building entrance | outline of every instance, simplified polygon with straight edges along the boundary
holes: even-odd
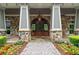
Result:
[[[34,36],[48,36],[49,34],[49,25],[48,20],[47,20],[39,15],[38,17],[32,20],[31,25],[32,31],[31,35]]]

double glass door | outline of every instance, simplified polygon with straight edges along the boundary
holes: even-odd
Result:
[[[48,36],[49,34],[49,25],[47,21],[47,20],[41,18],[40,22],[38,19],[34,20],[33,20],[31,25],[32,27],[31,26],[32,30],[32,36]]]

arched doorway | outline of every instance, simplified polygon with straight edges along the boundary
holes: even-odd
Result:
[[[48,20],[47,20],[39,15],[38,17],[32,20],[31,25],[32,32],[31,33],[32,36],[49,36],[49,24]]]

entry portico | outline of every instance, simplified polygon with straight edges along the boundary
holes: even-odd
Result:
[[[52,10],[52,13],[51,14],[52,14],[50,17],[51,17],[51,20],[50,21],[51,21],[51,24],[50,24],[51,26],[49,26],[49,24],[47,24],[47,28],[49,28],[49,29],[47,29],[50,34],[51,39],[54,39],[52,38],[54,34],[57,32],[58,32],[59,35],[61,35],[62,38],[62,27],[61,27],[61,14],[60,14],[60,5],[59,4],[53,4],[53,5],[51,5],[52,8],[51,10]],[[29,11],[28,11],[28,5],[22,6],[20,7],[20,23],[19,24],[20,24],[19,31],[24,32],[23,36],[25,34],[25,32],[27,32],[27,34],[26,35],[30,35],[31,36],[31,33],[30,33],[30,22],[29,22],[29,13],[28,13]],[[35,31],[32,32],[33,35],[36,34],[36,35],[42,35],[42,36],[45,36],[44,33],[47,34],[47,32],[46,31],[44,31],[44,28],[43,28],[44,27],[44,23],[43,23],[43,25],[42,25],[42,22],[47,22],[43,20],[43,17],[40,16],[35,20],[34,21],[37,21],[37,23],[35,24],[34,25],[36,28],[35,28]],[[40,11],[39,12],[38,15],[39,15]],[[38,25],[37,27],[35,26]],[[39,27],[39,25],[41,26]],[[33,24],[31,25],[32,26]],[[25,21],[27,21],[25,22]],[[35,32],[37,32],[35,33]],[[34,12],[34,11],[33,12]],[[40,20],[39,20],[40,19]],[[38,21],[37,20],[38,20]],[[43,26],[43,27],[42,27]],[[38,27],[38,28],[37,28]],[[49,27],[50,27],[50,28]],[[29,31],[29,32],[28,31]],[[55,33],[54,32],[55,32]],[[43,35],[42,34],[43,34]]]
[[[18,3],[11,4],[7,3],[9,4],[2,3],[4,4],[0,4],[2,7],[0,9],[0,31],[3,32],[8,28],[13,29],[15,30],[11,30],[11,34],[14,34],[12,33],[16,34],[16,33],[21,36],[26,35],[30,40],[31,36],[48,36],[52,39],[53,39],[55,35],[59,35],[62,39],[62,37],[66,37],[67,36],[67,32],[69,32],[69,34],[78,34],[78,29],[79,23],[78,25],[79,20],[78,19],[79,9],[75,9],[77,8],[73,6],[78,6],[79,4],[61,4],[45,3],[46,4],[41,3],[37,4],[29,3],[28,4],[24,3],[20,4],[22,3],[16,4]],[[4,22],[7,21],[8,23],[8,24]],[[75,30],[74,28],[75,26]]]

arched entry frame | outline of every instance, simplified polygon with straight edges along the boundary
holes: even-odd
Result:
[[[45,17],[47,16],[42,16],[42,20],[46,22],[43,23],[43,32],[39,27],[40,30],[35,29],[37,28],[34,29],[35,31],[32,30],[31,33],[32,36],[49,36],[50,24],[49,20]],[[32,24],[35,25],[32,23],[37,22],[38,22],[38,16],[34,17],[31,21],[31,27],[32,29]],[[44,29],[44,27],[47,23],[48,28],[46,32]],[[40,25],[38,27],[42,25],[37,24]],[[36,21],[35,22],[35,20],[36,20]]]

